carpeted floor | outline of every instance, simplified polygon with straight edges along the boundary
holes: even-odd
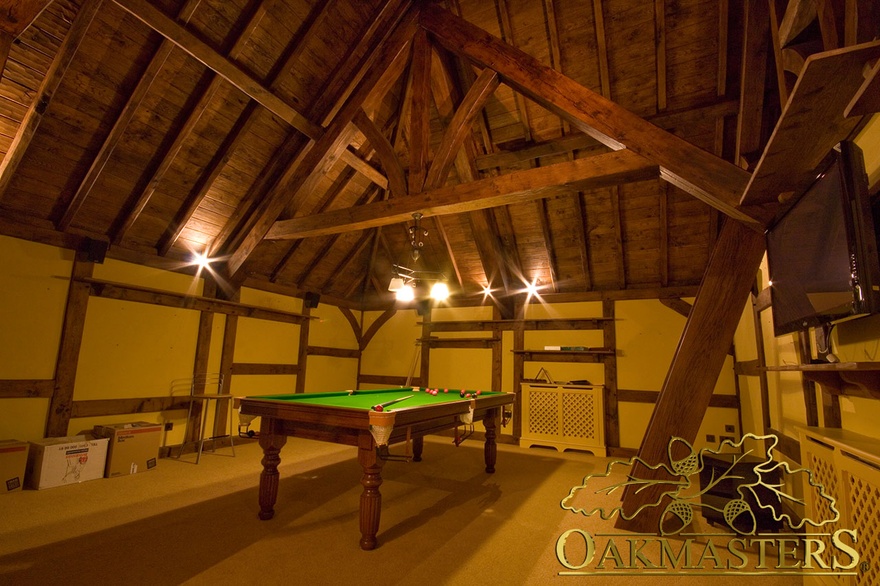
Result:
[[[237,447],[237,457],[229,457],[229,448],[202,457],[201,463],[163,459],[155,470],[140,474],[38,491],[31,490],[0,496],[0,584],[35,585],[283,584],[514,584],[578,583],[583,584],[759,584],[766,586],[801,584],[801,577],[696,576],[656,576],[634,572],[618,576],[567,576],[555,553],[557,540],[567,529],[614,533],[613,523],[564,511],[559,503],[586,475],[604,471],[607,460],[580,453],[559,454],[552,450],[499,445],[497,472],[489,476],[483,471],[482,442],[472,440],[457,448],[445,437],[426,438],[423,463],[387,462],[383,471],[383,502],[378,548],[368,553],[359,549],[358,509],[361,471],[353,448],[291,438],[282,452],[281,482],[274,520],[258,520],[257,487],[262,452],[256,442]]]

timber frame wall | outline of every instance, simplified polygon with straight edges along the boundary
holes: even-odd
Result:
[[[655,403],[660,395],[654,390],[627,390],[618,388],[615,318],[615,300],[602,299],[602,315],[559,319],[501,319],[499,309],[494,307],[493,319],[466,321],[433,321],[429,310],[423,317],[420,343],[423,350],[419,367],[411,380],[404,376],[382,376],[363,373],[360,363],[361,355],[379,330],[396,314],[397,309],[386,310],[364,332],[354,310],[337,306],[349,323],[357,341],[358,349],[337,348],[309,345],[310,309],[304,304],[301,314],[239,303],[239,294],[225,294],[209,279],[205,279],[203,295],[197,296],[107,281],[94,278],[94,264],[85,252],[76,252],[71,271],[63,326],[54,380],[0,380],[0,398],[42,397],[50,400],[45,437],[66,436],[71,419],[134,414],[188,409],[187,396],[167,396],[74,401],[77,366],[89,301],[93,297],[199,311],[200,315],[192,373],[207,372],[215,313],[226,316],[221,347],[220,366],[228,390],[233,375],[296,375],[296,393],[305,392],[308,356],[324,356],[358,360],[357,384],[404,385],[426,384],[430,370],[430,348],[492,348],[492,388],[502,388],[502,332],[513,332],[513,356],[512,389],[517,395],[516,413],[521,412],[519,391],[526,362],[601,363],[604,367],[604,414],[606,441],[609,455],[632,456],[636,450],[621,447],[618,410],[619,402]],[[239,316],[299,325],[299,352],[295,364],[252,363],[235,361],[234,350]],[[550,351],[525,348],[525,332],[540,330],[602,330],[603,346],[585,351]],[[739,396],[719,395],[712,398],[710,406],[739,409]],[[489,338],[445,338],[434,336],[436,332],[490,332]],[[213,432],[219,435],[228,423],[225,406],[219,404]],[[691,306],[678,298],[662,302],[686,317]],[[521,421],[514,417],[513,439],[519,439]],[[189,443],[199,431],[191,420]],[[521,302],[516,308],[516,315],[525,315],[525,307]],[[293,296],[292,292],[272,291]]]
[[[429,311],[423,317],[420,343],[422,348],[419,373],[408,384],[424,387],[429,379],[430,365],[430,350],[436,348],[475,349],[492,349],[492,389],[502,389],[502,332],[513,332],[513,374],[512,391],[516,393],[512,437],[515,442],[521,437],[522,394],[520,390],[524,377],[524,363],[531,362],[601,363],[604,368],[604,419],[605,443],[609,457],[630,457],[636,455],[637,449],[622,447],[620,443],[620,424],[618,405],[623,402],[654,404],[659,400],[659,393],[652,390],[619,389],[618,382],[615,300],[602,299],[602,316],[552,319],[501,319],[498,308],[494,308],[493,319],[487,320],[433,321]],[[601,330],[603,334],[603,346],[582,351],[560,351],[525,348],[525,331],[584,330]],[[735,385],[735,395],[711,395],[709,407],[736,409],[740,430],[742,430],[739,390]],[[406,385],[406,377],[382,377],[359,374],[358,383]],[[691,306],[682,299],[661,299],[663,304],[687,317]],[[438,332],[451,332],[460,333],[477,332],[490,333],[489,337],[459,338],[442,338],[432,335]],[[373,326],[374,330],[392,316],[394,311],[385,313]],[[518,315],[524,315],[524,309],[521,303],[514,312]]]

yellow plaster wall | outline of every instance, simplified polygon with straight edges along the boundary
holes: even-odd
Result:
[[[430,357],[430,370],[427,385],[433,387],[462,389],[501,390],[492,388],[492,350],[485,348],[464,349],[442,348],[433,348]],[[477,307],[449,308],[439,307],[434,309],[431,314],[432,322],[453,321],[472,321],[492,319],[491,306]],[[492,332],[437,332],[431,335],[440,338],[492,338]]]
[[[0,379],[37,380],[52,380],[54,375],[67,295],[67,286],[73,263],[73,253],[53,247],[12,238],[0,236],[0,277],[3,281],[0,287]],[[23,440],[39,439],[43,437],[49,401],[43,398],[0,400],[0,439],[16,438]]]
[[[172,390],[172,381],[191,377],[200,315],[198,311],[95,297],[89,298],[73,396],[74,401],[186,395],[187,389]],[[53,380],[73,258],[73,252],[0,235],[0,271],[5,285],[0,291],[0,380],[20,379]],[[250,318],[239,318],[234,361],[295,364],[298,359],[300,326]],[[202,294],[202,279],[109,259],[94,266],[94,278],[179,293]],[[39,439],[44,435],[49,399],[14,398],[0,400],[0,438]],[[339,309],[323,304],[314,310],[310,341],[319,346],[357,348],[356,337]],[[174,424],[164,443],[181,442],[186,410],[172,411],[79,418],[72,419],[67,433],[73,434],[90,429],[97,423],[116,423],[137,420]],[[323,390],[352,387],[356,382],[357,360],[313,356],[308,383]],[[237,395],[293,392],[297,383],[294,375],[235,375],[229,388]],[[303,307],[300,299],[244,288],[241,303],[299,313]],[[213,317],[208,371],[219,372],[226,317],[217,313]]]
[[[274,364],[296,364],[299,350],[300,326],[295,324],[252,318],[238,318],[234,355],[236,362]],[[265,291],[243,288],[240,297],[241,303],[296,313],[301,311],[301,300]]]
[[[307,360],[305,392],[322,392],[357,388],[358,359],[322,356],[309,356]],[[309,344],[315,346],[356,350],[358,346],[357,338],[351,324],[339,308],[325,304],[320,304],[310,312],[313,318],[309,324]],[[360,312],[356,312],[355,317],[360,319]]]
[[[3,280],[0,296],[0,378],[7,379],[53,379],[67,295],[69,277],[72,269],[73,252],[0,235],[0,274]]]
[[[369,375],[406,376],[412,374],[418,376],[418,363],[413,367],[419,348],[416,344],[416,340],[421,337],[422,328],[417,323],[421,320],[414,310],[402,310],[396,312],[374,335],[362,353],[361,373]],[[368,311],[364,313],[364,332],[368,332],[370,328],[385,312]],[[386,385],[364,385],[365,388],[375,388]]]
[[[74,401],[167,396],[172,395],[172,381],[192,376],[199,319],[198,311],[94,297],[90,297],[86,315],[74,389]],[[203,281],[199,278],[109,259],[94,266],[93,278],[163,290],[197,295],[201,294]],[[130,422],[134,420],[156,422],[174,421],[176,427],[170,437],[182,437],[185,412],[177,410],[165,413],[151,413],[79,418],[71,419],[68,434],[78,434],[92,429],[95,424]]]
[[[618,301],[615,306],[618,359],[618,388],[624,390],[659,391],[662,387],[686,322],[685,317],[656,300]],[[736,409],[709,407],[693,446],[698,449],[707,446],[717,446],[722,436],[738,438],[740,434],[739,418]],[[654,405],[622,402],[619,404],[621,447],[636,448],[640,446]],[[736,395],[736,386],[733,371],[733,358],[729,356],[725,361],[714,390],[716,395]],[[734,425],[734,433],[726,430],[728,425]],[[708,441],[708,435],[715,436],[715,442]],[[688,303],[693,303],[693,299],[685,299]]]

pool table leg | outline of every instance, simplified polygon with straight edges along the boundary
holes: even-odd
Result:
[[[278,466],[280,462],[280,452],[287,440],[287,436],[278,429],[281,423],[277,420],[263,416],[261,423],[259,442],[264,454],[262,461],[263,469],[260,476],[259,497],[260,510],[259,515],[260,520],[270,520],[274,515],[274,507],[277,497],[279,482]]]
[[[412,441],[413,457],[413,461],[418,462],[422,461],[422,457],[424,442],[424,436],[420,436],[413,439]]]
[[[381,510],[381,496],[379,488],[382,483],[381,472],[384,461],[378,457],[376,446],[370,433],[362,433],[359,438],[358,453],[358,459],[364,472],[361,482],[364,489],[360,498],[360,527],[362,536],[359,544],[363,550],[373,550],[376,546]]]
[[[490,409],[484,414],[483,422],[485,429],[485,434],[484,457],[486,467],[485,470],[488,473],[494,473],[497,454],[496,435],[496,413],[497,409]]]

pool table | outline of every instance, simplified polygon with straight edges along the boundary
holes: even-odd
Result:
[[[427,389],[423,387],[402,388],[244,397],[240,399],[241,414],[261,416],[259,441],[264,453],[259,492],[260,518],[265,520],[273,518],[279,483],[280,452],[288,436],[305,438],[356,446],[358,450],[358,459],[363,469],[360,511],[361,549],[370,550],[376,547],[381,507],[381,471],[385,461],[401,458],[389,455],[388,446],[412,439],[412,460],[421,461],[424,435],[463,426],[467,429],[475,421],[481,419],[485,428],[484,460],[487,474],[494,472],[496,456],[496,423],[504,406],[514,403],[514,393],[452,389]]]

